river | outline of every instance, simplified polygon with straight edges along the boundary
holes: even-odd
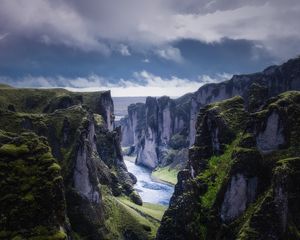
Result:
[[[137,182],[134,187],[136,190],[140,195],[144,203],[145,202],[153,203],[155,204],[168,205],[174,190],[174,187],[168,184],[161,183],[153,181],[151,178],[151,171],[146,168],[143,167],[135,164],[134,161],[135,157],[124,156],[124,160],[127,167],[128,171],[132,173],[136,176],[137,180]]]

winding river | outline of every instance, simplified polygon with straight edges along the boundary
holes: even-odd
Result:
[[[145,202],[153,203],[155,204],[168,205],[174,190],[174,187],[170,185],[158,182],[153,181],[151,178],[151,171],[141,166],[135,165],[134,161],[135,157],[124,156],[125,163],[127,167],[129,172],[133,173],[136,177],[137,178],[137,182],[134,187],[135,187],[136,191],[138,191],[144,203]]]

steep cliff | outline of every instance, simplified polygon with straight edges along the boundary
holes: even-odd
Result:
[[[148,98],[145,104],[141,104],[131,105],[128,109],[128,117],[121,123],[123,135],[122,146],[134,146],[137,157],[137,163],[144,165],[152,169],[159,165],[164,166],[174,162],[174,158],[180,150],[192,145],[194,143],[196,132],[195,126],[198,113],[200,109],[208,104],[230,98],[239,95],[244,98],[246,108],[251,112],[258,110],[261,105],[268,99],[285,91],[292,90],[300,90],[300,58],[290,60],[280,66],[272,66],[259,73],[244,75],[235,75],[229,80],[221,83],[204,85],[198,89],[195,93],[186,95],[177,99],[171,99],[167,97],[156,98]]]
[[[41,236],[50,239],[151,239],[155,233],[154,229],[140,220],[131,210],[121,205],[116,197],[121,196],[138,204],[143,204],[138,194],[133,188],[133,184],[136,180],[127,170],[122,157],[120,143],[120,129],[114,127],[113,103],[109,92],[83,93],[74,93],[59,89],[49,90],[0,88],[0,119],[1,138],[0,163],[5,175],[1,175],[2,196],[7,196],[7,200],[1,199],[1,212],[0,239],[7,239],[11,237],[18,239],[35,239]],[[122,223],[121,218],[131,219],[126,224]],[[31,212],[22,211],[27,207],[33,207]],[[31,166],[37,171],[27,171]],[[16,158],[14,161],[8,154]],[[18,178],[24,173],[24,178]],[[49,153],[44,154],[45,148]],[[39,142],[44,144],[40,148]],[[18,195],[17,191],[23,194]]]
[[[188,135],[188,121],[189,99],[190,95],[175,100],[168,97],[155,98],[149,96],[144,103],[133,104],[128,107],[128,116],[121,120],[122,134],[122,146],[133,146],[135,152],[137,156],[137,163],[152,169],[159,165],[169,165],[173,160],[173,156],[181,149],[188,146],[188,143],[186,139]]]
[[[231,99],[209,105],[201,109],[197,119],[195,144],[190,148],[188,166],[178,174],[178,181],[168,209],[165,214],[158,232],[157,239],[261,239],[299,239],[299,210],[300,190],[298,185],[300,160],[300,147],[299,143],[300,135],[300,92],[286,92],[276,97],[268,99],[260,106],[258,111],[250,113],[244,106],[244,100],[240,97],[235,97]]]

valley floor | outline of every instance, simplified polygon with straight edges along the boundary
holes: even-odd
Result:
[[[177,183],[177,175],[179,171],[180,170],[169,168],[168,166],[166,167],[159,168],[152,172],[151,177],[154,181],[157,181],[169,184],[174,185]]]

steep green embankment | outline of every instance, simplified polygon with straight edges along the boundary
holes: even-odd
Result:
[[[113,103],[109,92],[83,93],[74,93],[59,89],[46,90],[9,88],[0,88],[0,177],[1,190],[0,209],[0,239],[68,239],[134,239],[153,239],[159,224],[159,220],[153,217],[152,212],[157,213],[163,209],[154,211],[152,206],[145,205],[141,206],[135,204],[142,204],[139,195],[133,189],[134,178],[128,173],[121,154],[119,129],[113,130]]]
[[[181,239],[300,239],[300,224],[299,213],[300,191],[299,185],[300,169],[300,92],[293,92],[286,92],[274,98],[268,99],[258,112],[248,113],[244,108],[243,98],[238,97],[206,106],[200,112],[197,123],[197,132],[194,146],[190,149],[188,167],[178,174],[179,181],[177,185],[169,207],[165,213],[156,239],[172,240]]]

